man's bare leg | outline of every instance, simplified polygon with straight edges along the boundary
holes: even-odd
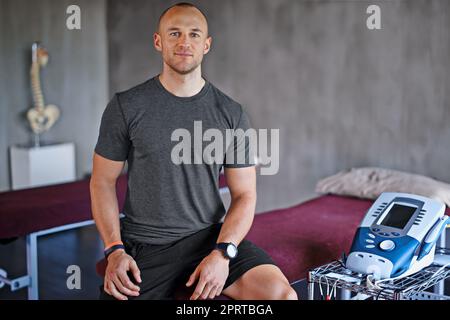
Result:
[[[249,270],[228,287],[222,291],[223,294],[235,300],[297,300],[298,298],[296,292],[290,285],[288,281],[279,268],[273,265],[266,264],[264,265],[260,265]]]

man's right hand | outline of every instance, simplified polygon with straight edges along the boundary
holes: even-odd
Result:
[[[123,250],[121,249],[115,251],[108,256],[108,263],[105,274],[104,283],[104,291],[108,294],[119,300],[128,300],[128,296],[139,296],[140,288],[131,281],[127,273],[129,270],[131,272],[138,283],[142,282],[140,275],[140,271],[134,259]]]

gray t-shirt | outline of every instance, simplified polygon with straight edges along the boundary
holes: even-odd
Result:
[[[221,221],[225,214],[225,210],[219,191],[218,180],[222,165],[226,167],[247,167],[253,165],[248,152],[248,139],[240,140],[235,135],[232,144],[225,145],[226,130],[242,128],[244,131],[250,128],[249,120],[241,105],[231,99],[207,81],[200,92],[190,97],[177,97],[164,88],[157,77],[155,77],[126,91],[115,94],[103,113],[98,140],[94,152],[108,159],[118,161],[128,161],[128,187],[123,212],[125,216],[121,221],[121,234],[125,238],[152,244],[167,244],[192,234]],[[215,128],[224,134],[223,164],[201,160],[201,164],[195,164],[195,145],[194,140],[198,141],[199,125],[201,120],[201,145],[203,149],[216,139],[205,142],[202,136],[206,129]],[[171,158],[175,146],[189,141],[180,137],[174,141],[173,134],[176,129],[181,129],[185,133],[190,132],[191,163],[174,163]],[[237,157],[232,162],[227,160],[227,153],[243,144],[246,152],[246,163],[236,165]],[[178,153],[180,157],[184,156],[186,150]]]

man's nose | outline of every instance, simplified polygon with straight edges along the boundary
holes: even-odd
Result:
[[[181,46],[185,47],[189,47],[190,45],[190,40],[188,36],[187,35],[184,35],[180,36],[178,43]]]

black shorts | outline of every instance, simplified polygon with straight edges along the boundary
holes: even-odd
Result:
[[[222,224],[216,224],[192,235],[167,245],[156,245],[140,243],[124,239],[123,240],[127,253],[134,258],[141,272],[140,295],[137,297],[129,297],[129,299],[173,299],[176,289],[180,287],[184,287],[190,276],[201,261],[214,249]],[[264,264],[276,265],[266,252],[249,241],[244,239],[238,246],[238,256],[229,263],[229,275],[225,283],[224,288],[225,289],[251,268]],[[100,299],[113,299],[113,297],[104,292],[102,285],[101,289]],[[133,276],[129,273],[130,279],[135,283]],[[191,287],[193,291],[196,285],[195,282]]]

